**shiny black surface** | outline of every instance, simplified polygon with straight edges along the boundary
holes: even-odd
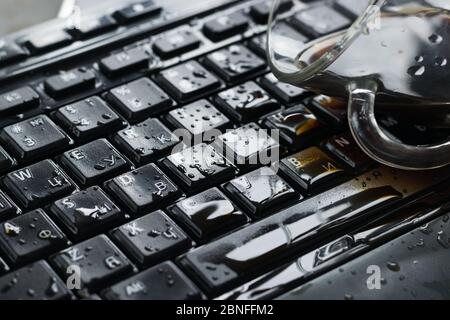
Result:
[[[232,202],[217,188],[212,188],[197,195],[183,200],[168,209],[198,240],[203,242],[211,239],[211,237],[224,233],[233,228],[244,224],[247,220],[244,214],[236,209]]]
[[[377,210],[401,201],[422,191],[440,179],[438,172],[422,174],[421,179],[414,179],[407,173],[385,168],[380,168],[354,179],[349,182],[322,194],[304,201],[277,214],[251,225],[213,243],[207,244],[189,253],[179,261],[191,271],[191,275],[197,278],[208,291],[219,292],[234,285],[274,264],[280,263],[288,256],[303,250],[327,237],[331,231],[336,236],[338,231],[350,223],[354,224],[363,221],[369,217]]]
[[[49,221],[59,228],[62,235],[73,242],[50,247],[44,253],[31,251],[29,263],[45,259],[53,262],[47,269],[57,271],[64,280],[67,276],[66,267],[74,259],[83,268],[83,290],[73,290],[73,298],[105,299],[104,288],[111,288],[109,298],[127,298],[159,297],[187,299],[204,297],[202,292],[212,299],[225,292],[228,298],[273,298],[297,286],[406,232],[421,221],[415,207],[407,207],[404,218],[374,223],[404,205],[422,205],[426,199],[433,198],[433,207],[439,206],[449,194],[438,183],[448,178],[448,172],[438,171],[436,180],[427,178],[427,173],[400,173],[394,176],[384,167],[382,178],[376,170],[368,172],[352,182],[335,188],[341,179],[324,180],[313,193],[325,192],[311,198],[301,186],[283,172],[268,177],[255,170],[267,164],[236,163],[237,167],[227,165],[212,172],[207,165],[196,166],[195,159],[187,159],[186,174],[164,161],[177,139],[173,139],[172,132],[183,127],[189,131],[182,140],[189,150],[192,136],[208,133],[209,128],[235,128],[232,133],[204,140],[219,150],[221,141],[231,160],[249,160],[270,151],[280,151],[280,159],[293,156],[311,146],[318,147],[347,173],[341,177],[348,180],[356,173],[368,170],[366,166],[351,167],[357,150],[343,148],[338,151],[325,147],[332,135],[346,135],[346,103],[322,96],[310,98],[312,94],[276,81],[261,64],[265,57],[265,26],[261,18],[267,9],[266,0],[232,1],[211,0],[193,2],[188,6],[180,0],[168,1],[154,0],[163,9],[154,14],[85,35],[68,30],[74,41],[47,54],[24,52],[17,64],[1,61],[4,48],[0,48],[0,102],[9,101],[0,118],[0,129],[44,116],[49,119],[49,134],[41,135],[27,129],[27,138],[36,138],[46,146],[22,159],[18,146],[0,141],[0,172],[5,175],[38,165],[38,178],[28,179],[23,183],[0,185],[0,193],[13,200],[0,217],[3,222],[27,211],[27,207],[43,207]],[[76,179],[71,167],[62,166],[61,155],[67,151],[81,149],[97,139],[105,139],[128,165],[106,182],[100,177],[97,182],[106,193],[90,195],[92,190]],[[379,114],[385,129],[405,141],[428,141],[445,136],[446,132],[423,118],[417,119]],[[55,76],[69,77],[66,70],[89,70],[95,74],[95,85],[68,91],[63,95],[52,95],[43,83]],[[251,108],[236,108],[218,104],[217,95],[248,84],[254,85],[241,95],[235,105],[250,103]],[[287,11],[284,31],[308,42],[303,29],[293,30],[289,17],[310,4],[321,6],[321,0],[306,4],[293,0],[293,11]],[[61,25],[49,25],[7,38],[7,46],[16,39],[20,42],[37,31],[49,33],[49,40],[57,38]],[[136,79],[140,85],[119,104],[110,97],[111,90],[122,88],[124,93]],[[63,205],[68,217],[81,213],[86,219],[64,220],[49,208],[56,201]],[[4,259],[12,272],[5,278],[7,283],[22,266],[10,260],[6,248],[0,247],[0,257]],[[121,214],[97,223],[105,208],[105,204],[115,205]],[[203,31],[218,21],[227,22],[216,38]],[[256,132],[273,127],[282,129],[280,141]],[[112,0],[99,13],[110,18],[119,9]],[[289,120],[271,127],[268,117],[281,113]],[[39,283],[29,283],[26,277],[20,287],[35,289],[36,297],[41,297]],[[172,40],[174,51],[164,54],[157,45]],[[305,255],[302,266],[311,271],[307,274],[299,273],[297,261]],[[15,298],[32,298],[24,290],[12,291]],[[332,6],[351,20],[355,16],[340,6]],[[48,257],[69,246],[76,251],[66,250],[57,260]],[[207,63],[208,57],[226,54],[226,58]],[[115,237],[116,231],[126,226],[125,237]],[[45,174],[40,159],[54,169]],[[183,208],[183,213],[171,212],[175,205]],[[177,35],[188,35],[187,42],[186,46]],[[100,159],[99,171],[109,170]],[[232,66],[231,70],[218,68],[216,64]],[[67,199],[76,200],[77,208],[65,208],[73,205]],[[27,193],[31,202],[18,200]],[[22,98],[20,88],[28,88]],[[152,210],[165,210],[155,216]],[[139,288],[152,288],[144,294]],[[51,144],[53,137],[59,137],[57,143]],[[97,149],[100,157],[108,154]],[[197,201],[203,205],[185,205]],[[233,60],[240,56],[245,63]],[[18,134],[17,143],[24,143]],[[370,244],[363,243],[370,235]],[[237,185],[230,189],[231,181]]]

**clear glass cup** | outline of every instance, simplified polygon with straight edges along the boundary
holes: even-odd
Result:
[[[439,142],[433,145],[411,145],[403,144],[394,137],[384,132],[378,125],[375,115],[375,100],[377,108],[398,113],[405,117],[413,116],[439,118],[442,126],[450,127],[450,0],[371,0],[363,14],[347,30],[329,35],[307,43],[302,42],[295,34],[284,32],[281,26],[288,22],[288,18],[277,10],[282,0],[274,0],[269,20],[267,51],[269,63],[274,74],[282,81],[319,93],[348,100],[348,120],[351,131],[357,142],[368,155],[380,162],[397,168],[417,170],[441,167],[450,164],[450,141]]]

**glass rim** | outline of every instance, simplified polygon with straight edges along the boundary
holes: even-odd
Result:
[[[303,69],[292,73],[288,73],[284,72],[277,67],[274,58],[274,53],[272,43],[272,26],[277,22],[275,13],[277,10],[282,0],[273,0],[269,16],[267,36],[266,46],[267,58],[270,67],[272,71],[279,79],[290,83],[295,82],[299,83],[308,80],[320,72],[325,70],[330,65],[347,49],[360,34],[365,23],[370,18],[369,14],[370,12],[368,9],[373,6],[378,6],[380,9],[387,0],[370,0],[362,15],[358,17],[344,33],[342,37],[325,53],[318,59]],[[313,44],[317,41],[321,41],[332,37],[339,33],[339,32],[323,37],[319,38],[310,42]]]

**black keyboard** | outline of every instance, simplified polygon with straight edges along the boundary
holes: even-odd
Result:
[[[328,292],[325,274],[354,259],[363,257],[386,243],[435,219],[445,219],[450,196],[448,168],[424,172],[406,172],[388,168],[369,159],[356,145],[346,124],[345,103],[280,82],[269,70],[265,56],[266,26],[270,5],[269,0],[227,1],[196,1],[187,10],[181,1],[153,1],[127,3],[102,11],[73,28],[51,25],[6,37],[0,44],[0,299],[237,299],[300,298],[320,297],[320,291],[302,290],[314,277],[332,298],[359,298],[337,290]],[[285,16],[285,32],[295,32],[305,42],[348,27],[363,8],[361,0],[313,1],[284,0],[280,8]],[[438,129],[399,116],[380,113],[378,118],[386,131],[404,142],[426,143],[450,136],[449,130]],[[279,154],[279,161],[269,164],[256,161],[266,153]],[[279,130],[277,140],[265,130]],[[442,245],[449,247],[448,238],[441,234]]]

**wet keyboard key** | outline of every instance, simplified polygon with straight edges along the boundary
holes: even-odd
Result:
[[[41,34],[35,34],[25,40],[24,45],[34,54],[40,54],[60,48],[70,44],[73,40],[69,34],[62,30],[57,31],[44,34],[40,33]]]
[[[228,15],[221,16],[215,19],[209,21],[204,24],[203,28],[203,32],[207,37],[213,41],[217,42],[236,35],[246,31],[248,27],[249,18],[240,12],[235,12],[235,13]]]
[[[16,215],[19,214],[19,210],[5,194],[1,191],[0,192],[0,221],[3,221]]]
[[[13,264],[22,264],[30,262],[62,248],[68,244],[66,237],[42,210],[40,209],[21,215],[5,222],[0,225],[0,245],[2,250]]]
[[[92,37],[111,30],[118,26],[116,22],[111,16],[106,15],[98,18],[92,18],[82,19],[79,24],[68,30],[72,34],[77,38],[84,39]]]
[[[205,69],[198,63],[194,61],[191,61],[168,69],[161,72],[158,78],[166,90],[167,90],[179,100],[183,102],[191,100],[201,96],[221,86],[221,84],[216,77]]]
[[[142,267],[147,267],[168,259],[173,258],[186,251],[191,247],[191,240],[178,228],[174,222],[161,211],[156,211],[136,220],[128,223],[112,231],[111,235],[119,244],[122,250],[130,256]]]
[[[351,21],[349,19],[327,5],[321,5],[319,6],[314,6],[301,11],[295,15],[291,22],[295,27],[313,37],[318,37],[343,29],[350,25]]]
[[[73,186],[66,176],[52,160],[45,160],[8,174],[3,181],[5,185],[19,202],[24,207],[28,209],[34,209],[63,196],[71,192],[74,188]]]
[[[250,14],[254,20],[256,22],[260,24],[267,24],[268,22],[269,15],[271,8],[271,3],[269,2],[265,2],[263,3],[259,3],[251,6],[250,9]],[[291,9],[293,5],[292,0],[284,0],[279,3],[279,7],[278,8],[277,13],[282,13],[287,11]]]
[[[96,82],[96,77],[95,73],[91,70],[84,68],[80,68],[67,71],[63,71],[59,74],[51,77],[44,81],[44,86],[45,90],[51,97],[56,98],[64,98],[69,95],[71,95],[87,90],[95,88]]]
[[[361,172],[366,169],[372,161],[361,149],[353,138],[349,132],[337,135],[330,138],[325,142],[324,147],[332,154],[342,161],[348,166],[355,172]]]
[[[356,18],[360,16],[367,9],[369,2],[369,0],[336,0],[335,2],[335,6],[342,12],[352,18]]]
[[[169,261],[142,272],[107,289],[102,294],[105,299],[110,300],[197,300],[202,298],[202,294],[194,284],[180,271],[176,265]],[[156,290],[153,288],[159,288]]]
[[[289,184],[276,174],[274,170],[268,167],[263,167],[233,180],[223,186],[231,195],[234,200],[240,205],[248,210],[252,216],[258,218],[267,215],[276,211],[282,207],[286,207],[295,200],[299,200],[299,196]]]
[[[114,16],[119,22],[124,23],[128,23],[147,17],[158,14],[161,10],[161,7],[158,6],[151,0],[149,1],[144,1],[135,3],[125,7],[115,12]]]
[[[118,132],[114,139],[122,151],[134,161],[140,164],[154,161],[170,153],[171,150],[179,143],[179,139],[165,126],[157,119],[148,119],[148,120]]]
[[[179,198],[182,194],[180,190],[162,173],[162,171],[153,164],[150,164],[133,171],[122,175],[111,180],[106,183],[109,190],[114,194],[116,199],[120,201],[133,213],[143,213],[148,212],[158,206],[164,205]]]
[[[4,93],[0,94],[0,114],[7,113],[18,113],[24,109],[29,109],[38,106],[40,101],[40,97],[32,88],[28,87],[23,87],[18,89]]]
[[[342,167],[317,147],[311,147],[282,160],[280,164],[280,168],[287,177],[309,193],[316,191],[320,187],[329,187],[325,184],[343,177],[345,171],[341,168]]]
[[[256,118],[264,114],[270,113],[280,107],[277,101],[270,97],[270,96],[267,92],[254,82],[247,82],[243,84],[225,91],[218,94],[215,100],[218,105],[233,118],[241,122]]]
[[[0,172],[4,172],[9,169],[14,165],[14,161],[11,158],[1,146],[0,148]]]
[[[178,153],[173,154],[162,160],[162,164],[168,168],[177,179],[177,180],[183,184],[186,190],[193,191],[198,191],[233,177],[235,173],[235,168],[224,158],[220,155],[210,146],[203,143],[183,150]]]
[[[266,66],[265,61],[260,58],[248,49],[242,45],[236,44],[207,55],[205,59],[205,64],[208,66],[223,79],[230,83],[234,83],[237,81],[242,81],[242,79],[265,69]]]
[[[149,116],[164,112],[172,106],[173,102],[168,95],[147,78],[142,78],[111,90],[108,97],[112,104],[119,109],[126,118],[132,120],[141,120],[146,118]]]
[[[217,236],[225,233],[236,227],[245,224],[247,220],[244,214],[235,208],[232,202],[217,188],[213,188],[199,194],[183,200],[170,207],[168,210],[179,221],[194,235],[196,240],[203,242]]]
[[[260,79],[260,82],[267,90],[284,103],[290,105],[294,103],[298,102],[308,96],[308,92],[303,89],[281,81],[276,78],[274,74],[270,73]]]
[[[66,147],[68,142],[67,136],[45,115],[41,115],[6,127],[1,131],[0,136],[1,140],[5,143],[4,146],[10,149],[14,155],[23,160],[28,160],[32,158],[42,158]]]
[[[0,278],[0,300],[65,300],[71,298],[71,294],[65,285],[57,275],[45,261],[41,260]]]
[[[108,285],[112,281],[117,280],[131,272],[133,268],[130,262],[116,246],[104,235],[101,235],[85,241],[60,252],[51,257],[51,261],[60,275],[66,278],[70,276],[67,271],[70,266],[78,266],[80,270],[80,277],[81,287],[80,292],[86,292],[86,289],[92,291],[96,291]]]
[[[333,125],[339,126],[347,124],[347,102],[326,96],[320,95],[316,96],[307,103],[308,108],[310,108],[318,117],[322,118],[327,122]]]
[[[112,55],[102,59],[99,64],[101,71],[110,77],[114,77],[124,75],[130,72],[138,71],[138,70],[147,68],[149,64],[149,56],[143,49],[139,48],[135,48],[126,50],[113,54]]]
[[[76,137],[80,139],[92,138],[101,135],[105,135],[122,126],[122,122],[118,115],[100,98],[96,96],[94,96],[73,104],[62,107],[55,113],[56,118],[59,120],[65,129]]]
[[[177,31],[177,33],[164,34],[153,43],[153,48],[155,52],[159,56],[164,59],[169,59],[175,57],[193,50],[199,47],[201,43],[200,39],[189,30],[184,30],[180,31]]]
[[[91,185],[96,184],[103,180],[108,179],[130,168],[129,167],[126,161],[110,143],[105,139],[100,139],[80,147],[64,153],[61,158],[61,162],[74,177],[83,185]]]
[[[187,130],[194,137],[203,137],[202,141],[207,142],[214,140],[215,136],[213,131],[221,131],[230,125],[230,120],[207,100],[200,100],[186,106],[170,111],[166,119],[175,127]]]
[[[50,208],[51,212],[64,224],[66,230],[68,230],[73,238],[77,240],[83,239],[105,231],[125,218],[121,211],[99,187],[95,186],[84,190],[80,191],[60,200],[56,201]]]
[[[269,165],[279,157],[279,145],[277,141],[269,135],[266,131],[261,129],[256,123],[251,123],[228,132],[218,137],[214,143],[214,144],[232,163],[243,167],[245,166],[249,168],[262,165]]]
[[[296,149],[312,145],[316,142],[318,138],[324,136],[328,131],[327,129],[308,108],[301,104],[297,105],[297,106],[276,112],[266,117],[263,122],[264,126],[275,130],[279,130],[280,137],[285,146],[291,149]]]
[[[0,67],[2,67],[8,64],[14,63],[25,59],[28,55],[27,51],[26,51],[18,45],[14,43],[10,43],[0,39]]]
[[[197,278],[208,291],[219,292],[230,288],[257,276],[261,272],[269,270],[276,265],[282,264],[284,259],[310,249],[311,243],[317,243],[331,234],[336,236],[351,224],[364,222],[379,210],[384,210],[401,200],[407,201],[419,193],[448,177],[448,172],[427,172],[415,173],[399,171],[384,167],[370,172],[318,196],[311,198],[256,223],[187,253],[180,262],[192,276]]]

